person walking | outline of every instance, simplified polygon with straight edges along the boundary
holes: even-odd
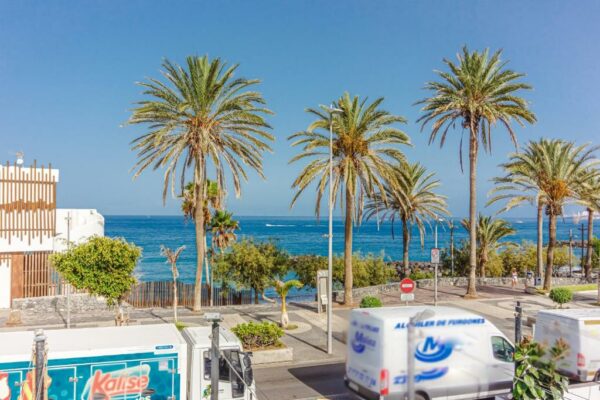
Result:
[[[514,267],[511,272],[512,276],[511,282],[511,286],[514,290],[515,289],[518,283],[518,274],[516,269]]]

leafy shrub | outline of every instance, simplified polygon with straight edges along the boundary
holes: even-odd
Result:
[[[568,351],[569,347],[567,343],[560,339],[549,349],[534,341],[529,338],[525,338],[517,347],[514,357],[516,364],[513,392],[513,399],[517,400],[534,399],[547,399],[558,400],[563,398],[563,395],[567,389],[568,379],[557,372],[557,366],[565,357]]]
[[[385,284],[398,279],[398,275],[394,266],[388,264],[384,261],[383,256],[379,256],[371,254],[363,255],[359,253],[354,253],[352,262],[353,270],[353,284],[354,288]],[[328,262],[327,257],[312,255],[293,256],[290,261],[290,268],[297,276],[299,281],[306,286],[315,288],[316,276],[318,270],[326,270],[328,266]],[[343,257],[333,257],[333,284],[334,288],[343,288],[344,276],[344,262]]]
[[[433,279],[434,275],[432,272],[423,271],[418,269],[416,270],[415,270],[409,275],[410,279],[414,280],[429,279]]]
[[[549,296],[551,300],[558,304],[562,307],[562,305],[567,303],[571,301],[573,297],[573,294],[571,290],[567,288],[563,287],[559,287],[557,288],[553,288],[550,292]]]
[[[367,296],[363,297],[360,303],[360,308],[369,308],[382,307],[382,303],[380,299],[376,297],[372,296]]]
[[[141,255],[141,248],[120,238],[98,237],[92,237],[89,241],[75,246],[65,252],[53,254],[50,258],[51,263],[60,274],[72,285],[77,289],[82,289],[91,294],[105,297],[108,304],[113,305],[120,302],[136,281],[133,273],[138,260]]]
[[[282,345],[280,339],[284,333],[282,329],[277,324],[269,322],[256,323],[251,321],[247,323],[239,324],[232,328],[232,332],[242,341],[244,348],[249,350],[262,349],[275,346],[278,347]]]

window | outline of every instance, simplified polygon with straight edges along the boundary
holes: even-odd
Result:
[[[223,358],[222,351],[219,360],[219,381],[230,382],[230,372],[229,365]],[[204,351],[204,380],[211,380],[211,368],[212,364],[211,359],[211,355],[210,351]]]
[[[491,339],[492,349],[494,358],[495,358],[501,361],[508,362],[513,362],[514,349],[512,345],[508,341],[502,337],[498,336],[493,336]]]

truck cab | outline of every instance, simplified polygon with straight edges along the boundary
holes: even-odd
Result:
[[[250,354],[244,353],[242,345],[237,337],[227,330],[220,328],[219,342],[220,356],[218,363],[219,373],[219,400],[251,400],[255,398],[254,393],[255,389]],[[211,369],[213,365],[211,358],[211,327],[192,327],[184,329],[182,333],[185,340],[188,344],[188,358],[189,362],[188,375],[188,399],[210,399]]]

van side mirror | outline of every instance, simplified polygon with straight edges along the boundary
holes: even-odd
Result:
[[[244,380],[247,386],[251,385],[253,381],[253,374],[251,357],[250,357],[252,353],[243,353],[242,364],[243,362],[244,372]]]

